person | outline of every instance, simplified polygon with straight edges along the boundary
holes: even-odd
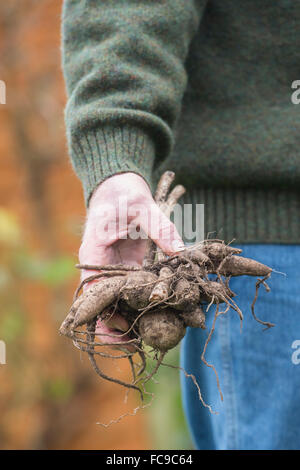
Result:
[[[216,366],[224,398],[221,402],[213,371],[201,362],[201,355],[207,332],[189,328],[182,345],[181,364],[187,372],[195,374],[205,399],[218,414],[210,413],[199,401],[194,385],[182,375],[182,391],[184,408],[195,447],[201,449],[300,449],[300,404],[298,398],[300,374],[295,346],[300,338],[298,315],[300,308],[299,284],[300,246],[299,192],[300,182],[299,108],[291,98],[293,83],[300,78],[300,0],[247,0],[243,2],[210,0],[64,0],[62,18],[62,59],[68,97],[65,115],[68,145],[74,169],[82,183],[87,207],[87,219],[78,258],[82,264],[128,263],[141,264],[145,251],[146,238],[134,239],[128,237],[130,224],[135,223],[168,255],[178,252],[183,242],[179,230],[161,213],[152,196],[158,178],[166,168],[176,172],[176,180],[187,188],[182,204],[205,204],[205,233],[214,232],[228,243],[242,248],[245,256],[252,257],[286,275],[273,273],[270,282],[271,292],[261,292],[257,305],[260,316],[275,323],[275,327],[265,332],[249,313],[255,290],[253,279],[246,277],[232,280],[231,286],[244,313],[243,333],[234,312],[221,316],[207,351],[207,360]],[[115,317],[105,329],[98,324],[97,333],[125,331],[127,326],[122,318]],[[117,207],[121,197],[126,198],[127,216],[119,219]],[[111,237],[101,237],[103,227],[111,224],[117,228]],[[213,315],[212,308],[207,314],[209,331]],[[155,228],[147,222],[152,215],[156,221]],[[138,205],[144,209],[138,213],[130,210]],[[108,204],[112,210],[101,210]],[[92,273],[85,271],[82,278]]]

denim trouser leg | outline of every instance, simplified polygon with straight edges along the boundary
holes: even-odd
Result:
[[[236,294],[235,300],[243,311],[244,317],[242,332],[240,332],[240,322],[236,312],[232,311],[218,318],[215,331],[207,349],[206,360],[216,366],[224,399],[221,403],[213,370],[205,366],[201,360],[201,354],[212,323],[214,308],[209,309],[206,331],[189,328],[182,344],[181,365],[187,372],[195,375],[200,386],[204,400],[219,414],[212,414],[199,401],[196,389],[191,380],[181,375],[183,402],[185,412],[195,447],[201,449],[300,449],[300,362],[300,309],[300,245],[245,245],[241,246],[244,256],[256,259],[278,271],[286,273],[286,276],[273,273],[268,283],[272,290],[268,294],[262,285],[256,305],[256,315],[260,318],[277,324],[274,328],[263,331],[263,326],[254,320],[251,313],[251,305],[255,292],[255,278],[246,276],[231,279],[230,286]]]

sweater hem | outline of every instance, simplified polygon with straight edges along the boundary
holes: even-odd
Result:
[[[292,189],[287,190],[273,187],[265,190],[248,188],[211,188],[191,189],[184,195],[180,204],[204,205],[204,227],[198,227],[203,233],[205,238],[221,238],[227,243],[233,242],[239,244],[247,243],[286,244],[300,244],[300,192]],[[197,214],[193,206],[192,219],[193,227],[197,229]],[[183,233],[183,240],[187,240]]]

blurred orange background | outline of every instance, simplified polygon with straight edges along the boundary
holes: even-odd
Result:
[[[116,385],[100,380],[91,368],[88,359],[81,356],[68,340],[58,335],[58,328],[67,311],[78,283],[78,273],[74,267],[85,217],[85,210],[80,182],[73,173],[67,154],[63,114],[66,99],[60,63],[60,30],[61,0],[11,0],[0,5],[0,78],[6,85],[6,104],[0,104],[0,291],[1,298],[0,339],[6,343],[6,365],[0,365],[0,449],[112,449],[191,448],[181,409],[178,373],[174,370],[161,373],[161,385],[155,386],[156,400],[151,407],[106,428],[96,422],[106,423],[127,411],[132,412],[138,404],[138,397],[130,393],[128,402],[124,404],[124,390]],[[118,370],[124,380],[129,373],[127,365]],[[178,351],[174,351],[171,361],[178,362]]]

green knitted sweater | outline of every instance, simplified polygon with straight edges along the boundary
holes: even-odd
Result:
[[[114,174],[131,171],[142,175],[153,189],[160,174],[166,169],[175,170],[178,181],[186,186],[187,192],[183,202],[205,203],[205,232],[213,232],[228,241],[234,238],[240,243],[300,243],[300,170],[299,119],[300,105],[292,104],[293,82],[300,79],[300,0],[158,0],[65,0],[62,14],[63,68],[68,95],[65,117],[69,149],[73,166],[83,185],[87,204],[93,191],[101,181]]]

